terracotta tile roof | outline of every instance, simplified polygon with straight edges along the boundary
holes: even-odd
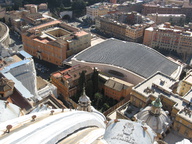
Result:
[[[77,65],[75,66],[74,66],[68,69],[61,71],[58,72],[53,74],[52,76],[55,77],[60,77],[62,76],[66,79],[71,79],[69,78],[74,79],[78,79],[80,76],[79,72],[80,74],[84,69],[86,72],[86,74],[89,74],[93,72],[92,68],[88,66],[85,66]]]
[[[88,33],[84,31],[79,31],[81,32],[76,32],[75,35],[76,36],[80,37],[88,34]]]
[[[54,20],[56,21],[52,21],[44,24],[39,25],[29,29],[29,31],[33,30],[37,30],[42,28],[45,27],[58,24],[62,22],[58,20]]]
[[[32,40],[34,40],[42,43],[46,43],[45,44],[53,40],[50,39],[48,38],[41,39],[39,38],[36,38]]]

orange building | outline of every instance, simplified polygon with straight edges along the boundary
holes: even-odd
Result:
[[[68,99],[68,97],[74,96],[76,93],[78,89],[78,88],[80,73],[82,73],[82,71],[85,71],[85,77],[87,82],[90,79],[93,72],[92,68],[87,66],[76,65],[68,69],[62,71],[56,72],[51,75],[51,80],[53,84],[57,87],[58,93],[59,94],[60,94],[65,98],[63,99]]]
[[[184,28],[186,27],[172,26],[169,22],[165,22],[164,24],[159,25],[156,27],[150,27],[146,29],[145,30],[143,44],[153,48],[163,49],[171,51],[174,51],[182,55],[184,59],[185,60],[186,60],[191,57],[192,51],[191,47],[192,45],[192,32],[187,29]]]
[[[134,85],[124,81],[117,78],[112,77],[108,79],[104,85],[104,95],[105,95],[114,99],[119,100],[123,97],[125,97],[129,95],[131,91],[131,89]]]
[[[65,59],[73,54],[77,53],[82,50],[90,46],[91,44],[91,37],[89,33],[82,31],[77,28],[72,27],[58,20],[55,20],[29,29],[26,33],[22,34],[22,38],[24,50],[28,52],[30,54],[42,60],[58,65],[62,65],[62,63]]]

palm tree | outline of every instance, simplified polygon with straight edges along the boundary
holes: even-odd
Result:
[[[103,112],[109,109],[110,107],[108,103],[104,103],[103,108]]]
[[[96,94],[95,92],[94,99],[96,100],[96,104],[97,110],[99,106],[99,102],[102,100],[103,96],[102,94],[97,92]]]

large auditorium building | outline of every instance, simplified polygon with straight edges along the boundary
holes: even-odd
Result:
[[[141,44],[130,42],[126,42],[112,38],[105,41],[94,46],[90,47],[79,53],[72,58],[72,65],[78,65],[76,64],[87,65],[92,67],[96,67],[101,71],[111,76],[116,77],[131,83],[133,84],[137,84],[145,79],[146,79],[158,71],[159,71],[175,79],[178,79],[180,75],[182,70],[182,66],[170,60],[163,55],[151,48]]]

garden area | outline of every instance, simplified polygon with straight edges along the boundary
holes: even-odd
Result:
[[[90,80],[86,81],[85,80],[85,72],[83,72],[80,74],[79,83],[79,89],[76,95],[73,96],[72,99],[74,102],[78,103],[79,98],[82,94],[84,85],[85,85],[86,95],[90,98],[91,102],[91,105],[95,108],[101,112],[105,112],[107,110],[111,107],[117,104],[118,102],[118,101],[108,97],[104,95],[104,90],[99,88],[99,85],[104,85],[104,83],[99,80],[99,73],[95,68],[94,71],[92,75]]]

